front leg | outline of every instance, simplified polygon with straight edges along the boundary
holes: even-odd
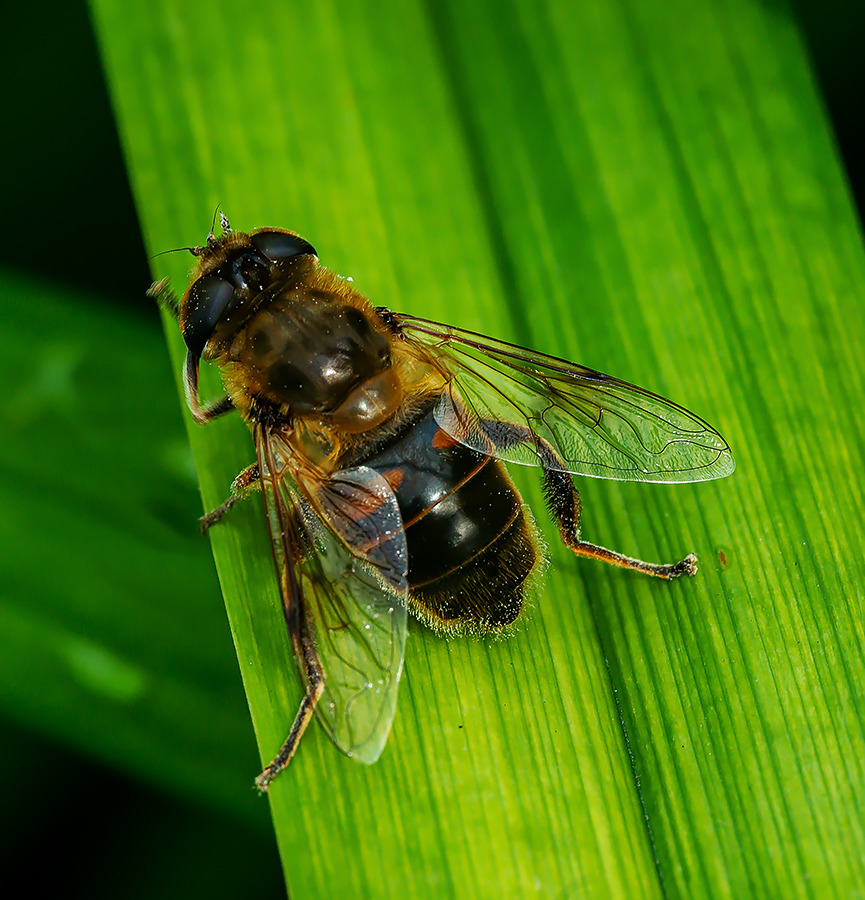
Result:
[[[177,296],[171,287],[167,277],[157,282],[154,282],[146,292],[146,296],[150,297],[156,300],[159,306],[169,312],[176,321],[179,317],[180,304]]]
[[[544,489],[548,507],[558,528],[563,543],[576,555],[596,559],[612,565],[669,580],[685,575],[693,576],[697,571],[697,557],[692,552],[678,562],[671,564],[660,564],[647,562],[583,541],[580,536],[582,504],[580,496],[569,473],[562,470],[564,465],[552,447],[528,429],[521,426],[498,422],[483,422],[482,427],[494,445],[502,449],[522,443],[534,443],[544,474]]]
[[[234,404],[229,396],[225,396],[210,404],[202,407],[198,392],[198,375],[199,359],[188,352],[184,369],[184,388],[189,408],[196,422],[203,425],[235,409]],[[146,293],[150,297],[155,298],[161,308],[167,310],[177,321],[180,311],[180,302],[170,286],[168,277],[153,283]]]
[[[259,464],[254,463],[242,471],[233,481],[229,498],[218,507],[210,511],[200,519],[200,527],[201,533],[206,535],[210,528],[222,519],[227,512],[239,501],[245,499],[255,492],[261,489]]]

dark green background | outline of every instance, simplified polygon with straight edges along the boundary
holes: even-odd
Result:
[[[89,304],[124,304],[140,331],[154,340],[160,328],[156,312],[143,295],[150,275],[85,4],[56,2],[37,5],[16,5],[7,11],[4,55],[6,68],[3,212],[0,265],[28,277],[78,290]],[[108,768],[63,747],[63,780],[24,777],[46,753],[46,736],[28,731],[19,722],[3,721],[4,823],[2,862],[8,881],[23,879],[33,896],[61,890],[66,896],[114,897],[121,882],[125,897],[164,895],[165,884],[172,884],[173,897],[205,894],[220,896],[281,895],[283,884],[265,804],[261,804],[260,823],[243,826],[225,814],[182,801],[123,775],[120,767]],[[795,6],[807,36],[861,214],[865,184],[861,127],[861,99],[865,85],[861,48],[865,11],[860,3],[800,1]],[[152,412],[182,439],[181,421],[172,391],[164,390],[155,398]],[[172,513],[179,522],[194,521],[200,501],[191,485]],[[231,641],[220,603],[210,605],[214,629],[221,629],[227,647]],[[204,542],[194,549],[204,567],[210,552]],[[249,731],[250,760],[254,758],[253,736]]]
[[[3,166],[0,267],[42,284],[49,295],[54,284],[77,293],[91,312],[120,304],[128,310],[126,339],[136,334],[153,349],[154,380],[145,415],[147,426],[186,444],[157,310],[144,293],[151,279],[87,7],[85,3],[51,2],[44,4],[16,4],[6,10]],[[126,898],[284,896],[285,890],[267,805],[250,794],[253,820],[245,824],[216,805],[206,808],[123,774],[124,765],[108,766],[79,754],[74,748],[54,746],[52,736],[31,731],[20,721],[3,718],[0,746],[3,804],[0,862],[6,884],[27,885],[21,896],[54,896]],[[179,532],[188,532],[188,566],[211,580],[201,586],[205,639],[220,646],[229,662],[234,654],[208,544],[194,534],[201,501],[193,480],[178,484],[176,505],[160,515]],[[225,691],[242,715],[246,702],[232,662],[232,683]],[[249,773],[259,765],[251,727],[232,741],[248,744]],[[34,775],[40,761],[50,758],[63,776]],[[63,465],[95,465],[93,459],[66,460]],[[0,479],[7,481],[15,474],[3,468]],[[22,305],[36,298],[22,296]]]

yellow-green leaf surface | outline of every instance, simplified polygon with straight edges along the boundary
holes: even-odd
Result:
[[[410,635],[395,727],[380,763],[365,768],[339,755],[316,728],[269,796],[291,896],[852,897],[865,881],[865,827],[858,806],[864,788],[861,516],[864,266],[861,239],[799,35],[785,6],[755,2],[426,3],[153,3],[144,7],[94,0],[94,13],[146,238],[152,252],[202,242],[218,201],[238,228],[280,224],[308,236],[324,262],[353,280],[374,302],[516,340],[640,383],[685,404],[721,428],[738,458],[738,472],[723,482],[669,487],[582,481],[585,537],[632,554],[668,562],[694,549],[703,563],[696,579],[665,585],[568,557],[548,523],[534,473],[515,473],[551,549],[544,589],[510,641],[445,640],[415,624]],[[262,758],[270,759],[284,737],[301,695],[281,618],[261,507],[253,500],[213,532],[213,545]],[[206,506],[217,504],[254,451],[242,424],[228,421],[191,433]],[[182,285],[189,258],[160,256],[155,270]]]

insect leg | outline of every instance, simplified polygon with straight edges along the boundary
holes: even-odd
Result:
[[[302,736],[312,718],[316,706],[325,688],[324,672],[314,643],[305,626],[300,625],[298,634],[292,634],[292,640],[298,659],[302,659],[306,670],[306,690],[288,736],[278,754],[256,779],[256,785],[261,792],[267,792],[270,783],[290,762]]]
[[[213,525],[220,521],[229,510],[239,501],[248,498],[254,491],[261,491],[259,463],[254,463],[239,473],[232,483],[229,498],[218,507],[205,514],[200,520],[200,529],[202,534],[206,534]]]
[[[500,447],[512,446],[520,443],[533,442],[541,462],[544,475],[544,489],[548,506],[557,524],[563,543],[578,556],[593,558],[612,565],[668,580],[685,575],[693,576],[697,570],[697,557],[693,552],[675,564],[659,564],[642,561],[580,539],[582,501],[569,473],[561,470],[563,466],[553,448],[527,428],[496,422],[484,428],[489,436],[495,435],[495,444]]]
[[[697,570],[697,558],[693,552],[675,564],[658,564],[636,559],[580,539],[581,498],[569,474],[544,467],[544,488],[548,505],[554,517],[564,544],[577,555],[596,559],[612,565],[665,579],[671,579],[686,575],[694,575]]]
[[[235,409],[234,404],[230,397],[226,396],[203,407],[199,394],[199,358],[187,350],[183,376],[185,393],[188,406],[197,424],[204,425],[216,418]]]
[[[150,297],[155,299],[160,307],[166,310],[176,319],[179,317],[179,302],[176,294],[170,286],[168,277],[166,277],[157,282],[154,282],[146,292],[146,296]]]
[[[198,424],[206,424],[215,419],[235,409],[233,402],[227,395],[208,405],[192,412]]]

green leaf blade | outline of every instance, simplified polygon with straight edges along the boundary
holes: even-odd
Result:
[[[155,251],[200,240],[217,199],[239,227],[284,224],[310,237],[332,269],[352,275],[372,301],[529,344],[644,385],[685,404],[722,430],[737,457],[738,471],[724,482],[668,488],[582,481],[587,539],[665,562],[697,549],[702,565],[696,580],[664,586],[572,560],[545,520],[540,490],[527,472],[513,473],[551,548],[544,592],[509,642],[449,641],[414,627],[393,738],[378,765],[354,768],[313,732],[271,794],[278,837],[293,896],[333,893],[476,896],[597,892],[609,896],[844,896],[862,882],[865,836],[855,801],[863,786],[861,563],[857,552],[862,515],[861,318],[856,311],[864,280],[861,241],[799,39],[784,10],[747,3],[617,5],[429,5],[429,9],[341,4],[255,9],[237,23],[219,4],[134,18],[135,30],[121,28],[119,6],[104,0],[95,7],[148,241]],[[263,757],[281,743],[299,697],[280,616],[260,509],[251,503],[212,538]],[[252,453],[243,429],[226,422],[193,436],[206,502],[214,506]],[[163,271],[182,283],[182,266],[162,258]],[[134,45],[145,47],[146,66],[132,65]]]

